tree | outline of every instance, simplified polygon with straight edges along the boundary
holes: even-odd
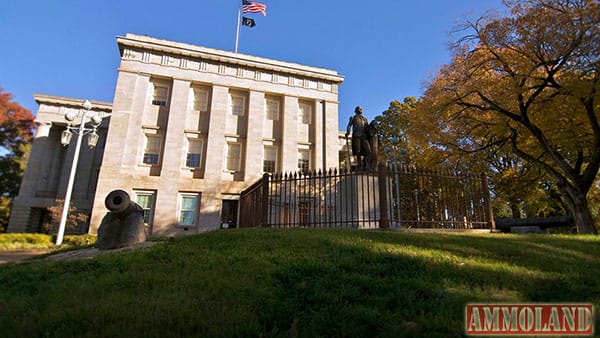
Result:
[[[400,161],[405,162],[412,162],[415,151],[415,144],[409,140],[408,132],[410,129],[410,118],[418,101],[415,97],[407,97],[401,102],[396,100],[391,102],[389,108],[379,115],[374,118],[380,138],[379,154],[381,158],[388,160],[392,160],[394,156],[400,157]]]
[[[424,118],[436,119],[442,123],[439,129],[444,133],[444,137],[453,136],[451,146],[471,152],[483,150],[514,154],[528,165],[538,169],[553,180],[572,215],[579,233],[597,233],[592,221],[587,196],[600,168],[600,88],[598,75],[600,68],[600,4],[593,0],[530,0],[504,1],[511,14],[503,18],[488,16],[467,24],[466,31],[471,32],[459,40],[454,47],[454,57],[451,63],[443,67],[429,85],[421,101]]]
[[[391,102],[388,109],[374,119],[378,126],[380,137],[380,158],[387,160],[396,160],[400,163],[422,167],[474,173],[484,172],[489,176],[496,214],[501,217],[548,216],[564,214],[564,209],[554,193],[554,186],[548,182],[546,175],[542,172],[511,153],[502,153],[490,148],[478,151],[470,151],[454,146],[458,137],[452,133],[453,129],[443,128],[447,124],[422,113],[421,101],[413,97],[406,97],[402,102],[397,100]]]
[[[20,184],[25,167],[28,154],[33,133],[34,124],[31,112],[12,100],[13,96],[9,93],[0,88],[0,155],[0,197],[0,230],[5,230],[8,223],[12,198],[18,194]]]

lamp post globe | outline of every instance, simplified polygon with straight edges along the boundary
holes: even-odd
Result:
[[[84,109],[88,111],[91,110],[92,106],[91,102],[90,101],[86,99],[83,104],[84,105],[82,105]]]

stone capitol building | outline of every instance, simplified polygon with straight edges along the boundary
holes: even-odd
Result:
[[[225,222],[234,227],[240,223],[237,215],[240,192],[267,173],[338,167],[346,146],[338,127],[338,89],[344,78],[335,71],[132,34],[116,37],[121,59],[113,103],[92,101],[92,113],[102,116],[97,147],[92,149],[82,145],[71,202],[78,210],[89,214],[89,224],[69,231],[95,233],[107,210],[103,202],[108,193],[116,189],[125,190],[144,210],[144,218],[149,235],[172,235],[200,232],[220,228]],[[47,208],[64,198],[69,171],[74,155],[75,136],[68,147],[61,146],[61,133],[66,128],[65,113],[80,111],[84,100],[37,94],[35,98],[39,105],[36,117],[37,131],[19,194],[15,197],[8,232],[38,232],[49,219]]]

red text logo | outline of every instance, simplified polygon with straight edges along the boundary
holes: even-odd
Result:
[[[594,330],[594,316],[592,304],[468,304],[466,308],[465,322],[467,335],[576,335],[581,336],[592,335]]]

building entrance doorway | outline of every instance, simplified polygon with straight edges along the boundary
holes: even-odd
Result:
[[[222,206],[221,217],[221,228],[236,228],[237,226],[238,204],[239,200],[223,200]]]

